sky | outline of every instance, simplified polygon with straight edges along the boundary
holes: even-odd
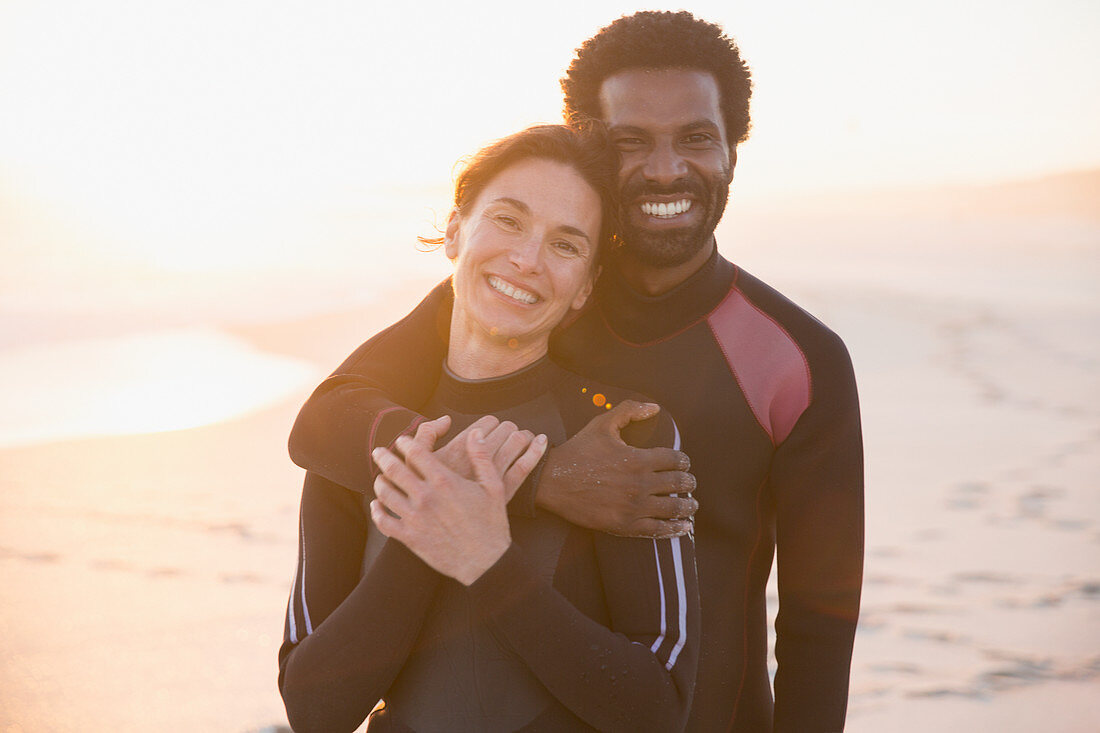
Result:
[[[414,207],[422,223],[444,209],[455,161],[491,140],[533,123],[560,120],[560,78],[576,46],[607,22],[640,6],[621,2],[567,0],[540,5],[496,1],[428,6],[416,3],[205,1],[84,2],[0,0],[0,239],[2,250],[41,259],[70,246],[72,259],[180,270],[301,262],[312,238],[339,237],[340,216],[378,218]],[[703,0],[690,8],[734,35],[754,72],[753,134],[740,148],[734,195],[752,198],[890,186],[999,181],[1100,166],[1100,53],[1100,3],[1070,0],[929,0],[920,3],[861,0],[732,3]]]
[[[606,23],[640,6],[603,0],[563,0],[539,5],[497,0],[466,4],[196,0],[0,0],[0,347],[1,403],[14,406],[0,422],[0,444],[81,434],[187,427],[252,408],[315,382],[320,375],[229,338],[221,327],[364,307],[396,284],[441,278],[450,267],[441,254],[416,252],[415,239],[445,217],[455,163],[487,142],[531,124],[560,121],[560,79],[576,47]],[[926,0],[920,3],[867,0],[738,2],[703,0],[690,8],[734,36],[754,73],[753,135],[740,146],[728,218],[743,221],[746,207],[798,200],[802,215],[787,217],[814,234],[805,201],[828,207],[847,191],[997,182],[1100,167],[1099,3],[1062,0]],[[853,215],[851,233],[875,239]],[[722,245],[741,253],[743,243],[730,236]]]

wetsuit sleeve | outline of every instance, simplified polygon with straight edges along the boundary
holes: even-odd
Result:
[[[321,477],[307,473],[301,504],[298,566],[284,626],[284,640],[279,652],[279,686],[290,723],[296,732],[355,730],[394,681],[411,651],[441,578],[397,541],[387,541],[367,573],[360,578],[369,523],[361,506],[362,497]]]
[[[446,352],[447,337],[442,324],[450,319],[451,292],[449,280],[438,286],[407,316],[364,343],[327,379],[316,389],[301,409],[293,427],[288,444],[291,458],[296,464],[339,485],[364,493],[371,491],[376,469],[369,455],[374,447],[390,445],[400,434],[413,432],[422,419],[415,409],[427,401],[435,388]]]
[[[521,548],[514,544],[494,566],[469,588],[493,626],[554,696],[577,717],[597,729],[612,731],[677,731],[685,727],[693,694],[699,651],[699,604],[693,540],[690,536],[663,540],[625,538],[592,532],[610,626],[598,623],[580,611],[529,564]]]
[[[776,536],[779,607],[776,623],[775,731],[840,731],[844,727],[851,656],[859,608],[863,555],[863,463],[858,401],[851,361],[841,341],[830,332],[830,341],[811,358],[812,400],[790,434],[775,452],[770,479],[776,503]]]
[[[360,493],[372,494],[377,468],[370,456],[376,446],[390,447],[401,434],[412,434],[424,419],[415,409],[428,401],[438,381],[447,348],[453,293],[449,280],[440,284],[407,316],[362,344],[335,372],[315,389],[297,416],[287,445],[292,461],[304,469]],[[534,517],[536,480],[546,459],[542,459],[508,504],[508,512],[514,516]]]

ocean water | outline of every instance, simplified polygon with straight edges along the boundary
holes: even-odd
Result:
[[[0,198],[0,436],[0,447],[78,437],[182,429],[224,420],[305,392],[331,368],[332,364],[315,364],[268,352],[233,335],[234,327],[285,322],[329,312],[366,309],[404,282],[445,276],[451,267],[440,251],[424,251],[416,235],[432,236],[447,195],[445,185],[353,191],[338,200],[241,211],[223,219],[178,211],[164,217],[134,217],[134,225],[101,219],[81,210],[40,206],[29,200]]]
[[[245,342],[213,329],[195,327],[143,332],[100,338],[74,339],[12,347],[0,351],[0,398],[5,408],[0,413],[0,448],[82,437],[178,430],[213,423],[255,410],[304,390],[324,376],[317,366],[301,360],[261,352]]]

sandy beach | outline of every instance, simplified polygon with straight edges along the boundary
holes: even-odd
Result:
[[[1003,191],[993,205],[974,193],[971,206],[955,212],[934,201],[913,211],[915,195],[880,201],[872,208],[803,207],[801,215],[733,206],[718,234],[723,253],[788,294],[846,338],[860,384],[867,464],[867,549],[863,607],[852,672],[848,731],[1093,731],[1100,725],[1100,303],[1100,224],[1088,203],[1020,210]],[[276,655],[296,548],[297,506],[302,473],[286,457],[285,438],[298,407],[313,386],[364,338],[406,312],[431,281],[421,279],[379,294],[375,306],[277,322],[221,325],[219,332],[250,349],[303,367],[289,394],[218,422],[184,430],[34,442],[0,449],[0,732],[186,730],[255,732],[286,724],[276,685]]]

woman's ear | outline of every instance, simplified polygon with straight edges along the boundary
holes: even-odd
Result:
[[[448,216],[446,228],[444,234],[444,250],[447,257],[452,260],[456,259],[459,251],[459,233],[461,218],[457,208],[452,208]]]
[[[578,310],[584,306],[592,292],[595,282],[598,278],[602,269],[600,266],[596,266],[593,271],[591,276],[585,285],[578,293],[571,305],[572,310]]]

